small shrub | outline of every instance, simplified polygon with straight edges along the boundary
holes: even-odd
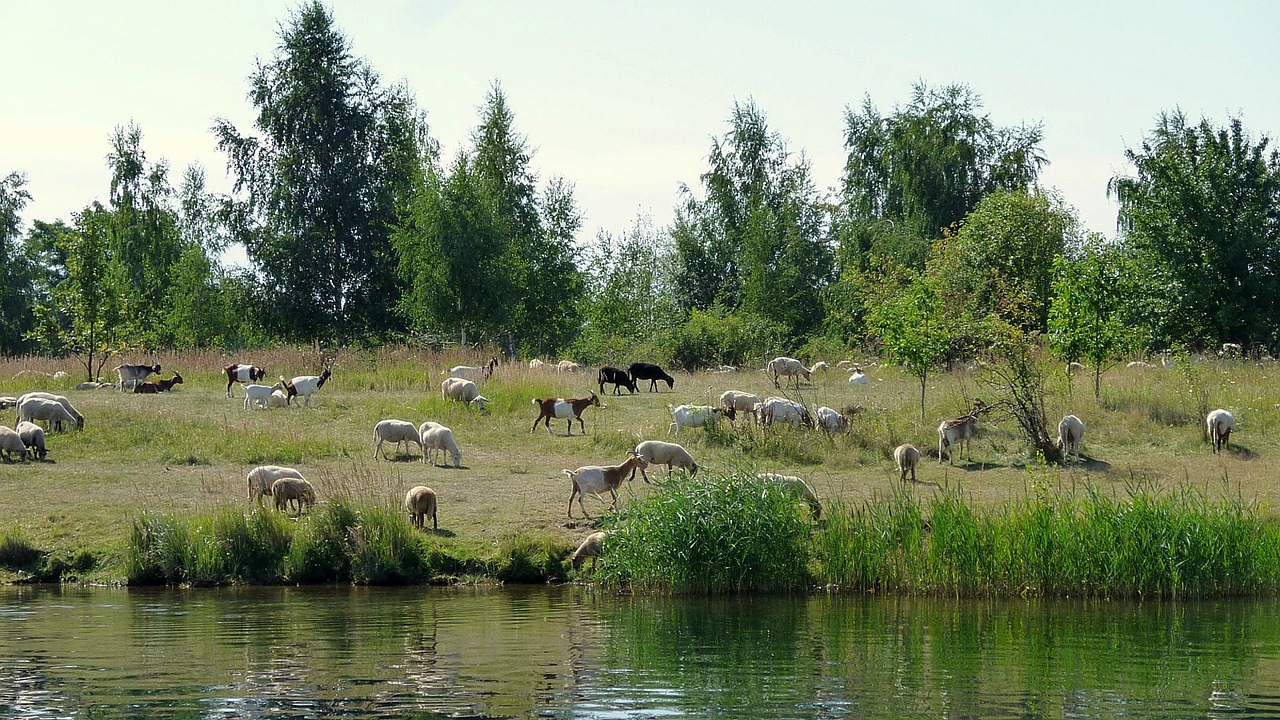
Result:
[[[429,576],[429,569],[424,563],[419,541],[421,536],[403,513],[381,508],[366,508],[361,511],[359,524],[349,528],[349,544],[351,575],[354,582],[372,585],[387,585],[417,582]]]
[[[15,569],[29,568],[41,559],[42,552],[32,545],[20,528],[13,528],[0,535],[0,566]]]
[[[533,537],[525,534],[505,536],[500,542],[491,565],[491,573],[503,582],[542,582],[565,579],[564,560],[572,551],[571,547],[548,536]]]

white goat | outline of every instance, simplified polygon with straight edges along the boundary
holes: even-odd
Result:
[[[431,488],[424,486],[415,486],[407,492],[404,501],[404,507],[410,516],[414,526],[420,529],[425,526],[425,518],[429,516],[433,523],[433,530],[438,530],[437,513],[437,498],[435,493]]]
[[[869,377],[862,371],[861,367],[855,366],[852,370],[848,382],[853,384],[864,385],[869,384]]]
[[[814,519],[819,519],[822,511],[821,505],[816,495],[810,486],[801,478],[794,476],[771,473],[761,473],[756,477],[766,482],[780,484],[789,491],[804,500],[809,506]]]
[[[818,361],[812,365],[809,369],[810,369],[811,374],[825,372],[829,367],[828,363],[824,361]]]
[[[374,438],[376,442],[374,456],[376,462],[381,451],[383,459],[388,459],[382,448],[385,441],[395,442],[398,454],[400,444],[404,444],[407,453],[409,442],[418,445],[422,455],[422,461],[426,463],[426,453],[418,429],[412,423],[396,419],[385,419],[376,424],[374,430]]]
[[[674,429],[678,435],[682,427],[702,427],[713,418],[717,420],[724,414],[730,414],[731,419],[734,410],[708,406],[683,405],[676,407],[667,405],[673,416],[673,421],[669,426],[668,433]]]
[[[447,378],[442,383],[441,387],[443,399],[464,402],[469,407],[474,404],[483,412],[486,408],[488,399],[481,395],[475,382],[460,378]]]
[[[568,516],[572,518],[572,503],[577,496],[579,507],[587,518],[592,517],[587,513],[582,497],[589,493],[599,496],[607,490],[612,496],[611,509],[616,506],[618,497],[616,491],[623,481],[634,474],[636,467],[643,470],[649,463],[632,451],[622,464],[614,466],[583,466],[573,470],[566,469],[562,472],[571,479],[572,489],[568,504]]]
[[[636,446],[633,452],[645,461],[645,466],[667,465],[669,475],[673,468],[680,468],[696,475],[699,466],[685,448],[678,444],[652,440],[643,442]],[[640,472],[644,481],[650,483],[644,468],[640,467]]]
[[[268,465],[256,467],[249,472],[246,478],[249,501],[257,500],[261,505],[261,498],[271,494],[271,489],[274,482],[279,479],[289,477],[303,479],[302,474],[295,468]]]
[[[285,387],[283,377],[280,382],[272,386],[256,384],[244,384],[242,386],[246,394],[243,404],[243,409],[255,409],[260,406],[265,409],[269,406],[270,399],[273,393],[278,390],[283,390]],[[288,404],[288,400],[286,395],[286,404]]]
[[[18,432],[13,429],[4,426],[0,426],[0,458],[2,458],[7,462],[12,462],[15,455],[16,457],[25,461],[27,452],[27,448],[23,442]]]
[[[42,420],[48,423],[50,429],[61,429],[65,423],[83,427],[83,417],[78,421],[64,405],[54,400],[40,397],[28,397],[19,401],[17,407],[18,413],[17,422]]]
[[[1227,447],[1230,435],[1234,427],[1234,416],[1228,411],[1224,409],[1217,409],[1207,414],[1206,425],[1215,453],[1219,453]]]
[[[808,410],[800,403],[776,396],[772,396],[766,399],[757,409],[763,427],[770,427],[776,422],[805,425],[812,428],[813,422]]]
[[[30,422],[24,421],[17,425],[16,430],[33,459],[37,458],[43,460],[47,455],[44,430],[39,426]]]
[[[304,407],[309,407],[309,397],[319,390],[332,377],[330,368],[325,368],[320,376],[300,376],[294,377],[283,386],[289,400],[299,395],[303,397]]]
[[[36,391],[32,391],[19,396],[18,401],[19,405],[24,400],[30,398],[38,398],[55,401],[63,407],[71,417],[77,427],[83,430],[84,422],[84,418],[69,401],[65,396],[58,395],[46,392]]]
[[[814,416],[816,419],[818,428],[830,432],[846,431],[849,427],[849,422],[847,418],[839,412],[827,406],[817,406],[815,403],[814,410]]]
[[[1064,456],[1064,460],[1074,453],[1076,462],[1080,463],[1080,449],[1085,429],[1085,425],[1078,417],[1068,414],[1059,422],[1058,430],[1057,446]]]
[[[145,380],[147,376],[153,373],[158,374],[162,371],[159,363],[150,366],[146,365],[123,364],[116,366],[113,370],[118,373],[120,389],[123,393],[126,389],[131,389],[138,382]]]
[[[428,461],[435,465],[435,452],[440,451],[442,466],[448,468],[448,459],[443,454],[447,451],[452,456],[455,468],[459,468],[462,454],[450,428],[436,424],[422,433],[422,442]]]
[[[770,375],[775,386],[780,388],[779,377],[784,376],[793,380],[798,389],[800,377],[807,381],[811,379],[811,371],[807,368],[797,359],[781,356],[768,362],[766,366],[766,373]]]
[[[760,403],[760,399],[757,395],[736,390],[727,390],[719,396],[720,407],[733,409],[735,413],[750,413],[754,422],[759,423],[759,418],[755,410],[755,406]]]
[[[912,482],[917,482],[916,472],[921,456],[920,451],[911,444],[903,444],[894,449],[893,455],[894,460],[900,474],[900,481],[905,482],[908,471],[910,472]]]

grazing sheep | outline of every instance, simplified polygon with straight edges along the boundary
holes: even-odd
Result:
[[[827,406],[817,406],[815,403],[814,410],[814,416],[816,419],[818,428],[828,432],[846,431],[849,427],[849,422],[847,418],[839,412]]]
[[[649,363],[637,362],[630,364],[627,369],[633,384],[638,380],[650,380],[650,392],[658,392],[657,384],[659,380],[666,382],[670,390],[674,388],[674,378],[665,372],[660,366]]]
[[[431,488],[424,486],[415,486],[407,492],[404,501],[404,507],[410,516],[414,526],[420,530],[425,526],[425,517],[430,517],[433,523],[433,530],[438,530],[437,513],[437,498],[435,493]]]
[[[303,396],[304,407],[309,407],[310,396],[322,388],[331,377],[331,372],[330,368],[325,368],[320,376],[300,376],[294,377],[283,386],[289,399],[299,396]]]
[[[30,422],[24,421],[17,425],[16,430],[33,459],[45,460],[47,454],[44,430],[39,426]]]
[[[39,391],[33,391],[23,394],[17,398],[17,404],[21,405],[24,400],[31,398],[39,398],[54,401],[61,405],[71,417],[76,427],[80,429],[84,428],[84,418],[69,401],[65,396]],[[57,429],[62,430],[60,420]],[[19,421],[26,418],[19,417]]]
[[[27,452],[27,448],[23,442],[18,432],[8,427],[0,426],[0,458],[7,462],[13,462],[14,456],[21,459],[25,462]]]
[[[1084,424],[1078,417],[1068,414],[1060,422],[1058,428],[1057,446],[1064,456],[1064,460],[1074,453],[1076,462],[1080,463],[1080,449],[1085,428]]]
[[[1216,409],[1208,414],[1206,421],[1208,431],[1215,453],[1219,453],[1227,447],[1230,435],[1234,426],[1234,416],[1228,411],[1224,409]]]
[[[614,466],[583,466],[573,470],[566,469],[562,472],[571,479],[572,489],[568,504],[568,515],[572,519],[572,505],[576,495],[582,513],[588,518],[592,517],[587,513],[582,497],[589,493],[599,496],[607,490],[612,494],[611,509],[616,507],[618,497],[616,490],[624,480],[633,475],[636,468],[644,469],[649,463],[631,451],[628,458],[622,464]]]
[[[604,531],[598,531],[586,537],[572,554],[570,559],[571,565],[575,570],[580,569],[587,558],[592,558],[592,569],[594,570],[597,558],[602,554],[603,541],[608,534]]]
[[[828,363],[824,361],[818,361],[812,365],[809,369],[811,374],[825,372],[829,367]]]
[[[815,520],[820,519],[822,510],[820,502],[811,487],[800,477],[770,473],[760,473],[757,477],[762,481],[780,484],[789,491],[801,498],[807,503]]]
[[[461,452],[450,428],[433,423],[434,426],[421,433],[422,442],[427,461],[435,466],[435,452],[440,450],[442,466],[448,468],[448,460],[443,453],[447,451],[452,456],[455,468],[460,468]]]
[[[262,368],[250,364],[234,363],[223,368],[227,378],[226,395],[228,398],[232,397],[232,385],[237,382],[244,384],[261,381],[265,376],[265,372]]]
[[[548,364],[543,361],[539,359],[535,358],[530,360],[529,365],[529,369],[533,371],[539,371],[545,368],[545,366]]]
[[[975,400],[975,409],[965,416],[945,420],[938,426],[939,450],[939,464],[941,464],[943,453],[947,452],[950,464],[954,464],[954,452],[957,445],[963,445],[966,453],[967,459],[971,461],[971,440],[976,434],[978,416],[984,411],[985,405],[981,400]]]
[[[302,478],[286,477],[277,480],[271,484],[271,492],[274,502],[275,509],[279,511],[292,509],[294,503],[298,514],[314,506],[316,502],[316,494],[313,485]]]
[[[582,369],[580,364],[569,360],[561,360],[552,367],[558,372],[578,372]]]
[[[0,410],[16,407],[18,400],[16,397],[10,396],[0,396]]]
[[[259,406],[266,408],[269,406],[269,401],[273,393],[284,390],[286,386],[282,377],[279,383],[272,386],[268,386],[257,384],[246,384],[242,386],[246,393],[245,399],[243,405],[244,409],[255,409]],[[288,397],[286,394],[286,406],[288,403]]]
[[[666,465],[669,475],[673,467],[683,469],[692,474],[696,474],[699,467],[687,450],[678,444],[653,440],[643,442],[636,446],[633,452],[644,460],[646,466]],[[644,482],[652,484],[647,477],[644,467],[640,467],[640,472]]]
[[[442,383],[441,387],[443,399],[464,402],[469,409],[473,404],[483,412],[486,408],[488,399],[480,394],[475,382],[460,378],[447,378]]]
[[[118,373],[120,390],[123,392],[127,389],[132,389],[136,383],[145,380],[147,376],[153,373],[158,374],[162,371],[159,363],[152,365],[143,365],[123,364],[116,366],[113,370]]]
[[[267,397],[266,404],[266,408],[286,408],[291,407],[288,397],[282,389],[276,389]]]
[[[727,390],[720,395],[719,403],[722,408],[731,409],[736,413],[747,413],[751,415],[753,422],[758,423],[759,419],[755,410],[755,406],[761,403],[757,395],[736,390]]]
[[[270,465],[256,467],[249,472],[247,476],[248,501],[252,502],[256,500],[260,506],[262,497],[270,495],[273,483],[277,480],[283,478],[292,478],[303,479],[302,475],[297,469],[293,468]]]
[[[674,429],[678,435],[682,427],[704,427],[708,421],[717,420],[723,415],[728,416],[731,422],[734,418],[734,409],[708,406],[683,405],[676,407],[667,404],[673,416],[673,422],[669,424],[668,434]]]
[[[42,420],[47,422],[50,430],[61,429],[64,424],[72,424],[79,427],[83,427],[83,417],[78,421],[68,410],[65,406],[56,401],[40,397],[30,397],[20,400],[17,407],[18,413],[16,422]]]
[[[894,449],[893,457],[900,474],[900,481],[906,482],[907,473],[910,472],[912,482],[917,482],[916,472],[921,456],[920,451],[911,444],[903,444]]]
[[[807,408],[797,402],[779,397],[773,396],[766,399],[756,410],[760,417],[762,425],[767,428],[772,427],[773,423],[778,422],[803,425],[807,427],[813,427],[813,421]]]
[[[591,392],[588,398],[534,398],[531,403],[539,406],[539,415],[531,427],[531,434],[540,422],[544,423],[549,435],[553,434],[550,425],[550,421],[553,417],[557,419],[567,419],[567,434],[571,435],[572,421],[577,419],[585,436],[585,426],[581,414],[590,406],[600,407],[601,403],[595,392]]]
[[[374,459],[377,460],[381,451],[383,459],[388,459],[382,448],[385,441],[396,442],[398,454],[400,444],[404,444],[407,453],[408,444],[412,443],[418,445],[422,454],[422,461],[426,463],[426,452],[417,428],[410,422],[394,419],[385,419],[377,423],[374,430],[375,448]]]
[[[781,356],[769,361],[766,366],[766,373],[770,376],[775,387],[780,387],[779,377],[784,376],[793,380],[798,389],[801,376],[806,381],[811,380],[811,371],[798,360],[790,357]]]

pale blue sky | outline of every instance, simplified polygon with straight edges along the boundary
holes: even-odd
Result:
[[[586,222],[581,238],[628,229],[639,211],[660,225],[670,221],[681,182],[697,188],[711,137],[723,133],[733,102],[753,98],[792,151],[808,155],[818,187],[836,187],[843,162],[843,114],[867,95],[884,112],[907,100],[913,82],[966,83],[981,94],[996,125],[1043,122],[1048,166],[1041,179],[1077,208],[1088,229],[1111,234],[1116,210],[1104,195],[1108,178],[1125,170],[1124,149],[1138,146],[1160,111],[1180,107],[1194,119],[1205,116],[1220,125],[1239,115],[1253,136],[1280,135],[1280,97],[1275,82],[1280,66],[1280,3],[1259,1],[1189,2],[787,2],[435,2],[338,0],[329,4],[354,53],[368,60],[387,82],[404,80],[414,92],[448,161],[468,137],[491,81],[501,81],[521,131],[536,150],[533,164],[543,178],[559,174],[573,182]],[[228,117],[244,132],[253,132],[247,80],[258,60],[271,60],[281,25],[299,5],[293,0],[225,0],[215,3],[44,0],[0,3],[0,43],[7,61],[0,106],[0,172],[25,171],[33,198],[24,219],[67,219],[93,199],[106,200],[110,176],[104,160],[113,128],[133,120],[141,127],[148,159],[168,158],[175,184],[191,162],[203,164],[212,190],[227,191],[230,184],[209,128],[214,117]]]

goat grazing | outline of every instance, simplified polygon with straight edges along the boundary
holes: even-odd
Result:
[[[261,381],[265,376],[265,371],[261,368],[254,365],[238,363],[234,363],[223,368],[227,380],[226,393],[227,397],[232,397],[232,385],[237,382],[243,384]]]
[[[1234,426],[1234,416],[1228,411],[1224,409],[1217,409],[1207,414],[1206,424],[1211,442],[1215,453],[1219,453],[1227,447],[1230,435]]]
[[[910,472],[912,483],[917,482],[916,472],[921,456],[920,451],[911,444],[903,444],[894,449],[893,457],[900,474],[900,482],[906,482],[907,473]]]
[[[849,426],[849,420],[839,412],[827,406],[817,406],[815,403],[814,410],[814,416],[816,419],[818,428],[828,432],[834,432],[848,430]]]
[[[119,379],[121,392],[124,392],[127,388],[131,390],[136,383],[146,379],[147,376],[153,373],[158,374],[162,371],[159,363],[150,366],[146,365],[122,364],[112,369],[117,372]]]
[[[706,406],[684,405],[673,407],[669,403],[668,407],[673,416],[673,421],[669,426],[668,433],[674,430],[678,435],[682,427],[702,427],[709,421],[713,419],[718,420],[721,415],[727,415],[731,422],[734,418],[734,409],[728,408]]]
[[[424,486],[415,486],[407,492],[404,501],[404,507],[409,515],[414,526],[419,529],[423,528],[427,517],[431,518],[433,525],[433,530],[438,530],[437,513],[437,500],[435,492],[431,488]]]
[[[976,434],[978,416],[985,410],[985,404],[980,400],[975,400],[975,409],[964,416],[945,420],[938,426],[939,452],[939,464],[941,464],[944,451],[946,451],[950,464],[954,465],[954,455],[958,445],[962,445],[966,453],[966,459],[971,461],[971,440]]]
[[[376,424],[374,430],[374,438],[376,442],[374,456],[376,462],[381,451],[383,459],[388,459],[382,448],[385,441],[395,442],[398,454],[400,444],[404,444],[407,453],[409,443],[418,445],[422,455],[422,461],[426,463],[426,453],[417,428],[410,422],[394,419],[385,419]]]
[[[640,457],[645,460],[646,466],[666,465],[669,475],[674,466],[685,470],[692,474],[696,474],[699,467],[687,450],[678,444],[654,440],[641,442],[633,451]],[[644,482],[652,484],[643,468],[639,468]]]
[[[627,372],[615,367],[606,366],[601,368],[598,373],[599,393],[604,394],[604,384],[609,383],[614,385],[614,394],[619,396],[621,387],[629,390],[630,394],[635,394],[638,390],[636,385]]]
[[[170,391],[175,384],[182,384],[183,380],[179,372],[175,372],[173,378],[166,380],[162,379],[157,382],[147,381],[139,382],[134,385],[133,392],[136,394],[155,394]]]
[[[486,408],[488,399],[480,394],[475,382],[461,378],[450,378],[443,380],[441,387],[443,399],[464,402],[469,407],[474,404],[483,412]]]
[[[571,565],[575,570],[581,568],[587,558],[592,558],[592,569],[595,569],[596,558],[602,554],[603,542],[607,535],[606,531],[598,531],[586,537],[572,554],[570,559]]]
[[[588,493],[598,496],[608,490],[612,497],[611,509],[615,507],[618,497],[616,491],[623,481],[634,474],[636,468],[642,469],[648,466],[647,462],[631,450],[627,459],[622,464],[614,466],[583,466],[573,470],[566,469],[562,472],[571,479],[572,489],[568,504],[568,515],[572,519],[572,507],[575,496],[577,497],[580,508],[587,518],[591,517],[584,507],[583,496]]]
[[[811,371],[798,360],[790,357],[780,356],[768,362],[766,366],[766,373],[771,376],[772,381],[776,388],[780,387],[779,377],[784,376],[793,380],[798,389],[801,376],[808,382],[811,378]]]
[[[1057,444],[1064,457],[1064,461],[1072,454],[1074,454],[1076,463],[1080,463],[1080,449],[1085,428],[1085,424],[1077,417],[1073,415],[1067,415],[1059,422]]]
[[[650,392],[656,392],[658,380],[666,382],[670,390],[674,388],[674,378],[669,375],[660,367],[649,363],[638,362],[629,364],[628,371],[633,385],[638,380],[650,380]]]
[[[778,422],[803,425],[807,427],[813,427],[813,421],[808,409],[801,404],[781,397],[772,396],[768,398],[755,409],[761,420],[762,425],[767,428]]]
[[[569,399],[553,398],[532,399],[532,404],[539,406],[539,414],[531,428],[531,434],[540,422],[544,422],[549,435],[553,434],[550,425],[551,418],[567,419],[567,434],[572,435],[572,421],[577,419],[585,436],[585,426],[581,416],[585,409],[592,406],[600,407],[601,403],[595,392],[591,392],[589,398],[573,398]]]
[[[304,407],[309,407],[309,399],[311,395],[319,390],[332,377],[330,368],[325,368],[320,376],[301,376],[293,377],[289,382],[285,384],[284,389],[289,400],[299,395],[303,396]]]
[[[255,384],[246,384],[242,386],[246,394],[243,405],[244,409],[255,409],[258,405],[266,409],[269,405],[270,399],[274,392],[285,390],[285,384],[282,378],[276,385],[270,386]],[[288,397],[286,394],[286,404],[288,404]]]
[[[734,410],[734,416],[738,413],[749,413],[752,417],[753,421],[758,423],[759,419],[754,407],[760,403],[760,399],[757,395],[735,390],[727,390],[720,395],[719,402],[722,408]]]

